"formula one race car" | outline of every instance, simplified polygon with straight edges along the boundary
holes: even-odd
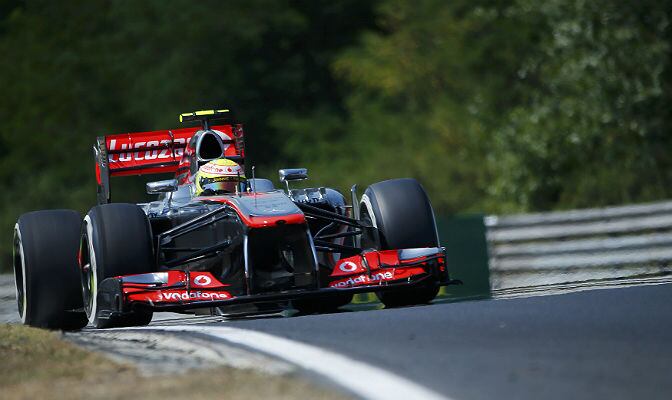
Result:
[[[242,127],[226,109],[181,114],[180,122],[200,122],[200,127],[100,136],[94,146],[98,202],[83,219],[73,210],[49,210],[24,213],[14,227],[14,267],[19,313],[24,324],[57,329],[80,329],[89,323],[98,328],[149,324],[154,311],[217,310],[233,304],[288,304],[305,313],[333,310],[350,302],[354,293],[375,292],[386,307],[428,303],[436,296],[440,286],[454,283],[448,276],[445,249],[440,247],[433,211],[424,189],[414,179],[395,179],[372,184],[358,200],[355,185],[351,191],[351,206],[340,192],[326,187],[290,189],[290,182],[308,178],[306,169],[285,169],[278,171],[285,190],[275,189],[271,180],[255,178],[239,178],[232,193],[197,193],[195,179],[201,166],[213,160],[231,160],[243,165],[245,153]],[[174,172],[175,179],[147,183],[147,193],[159,195],[157,200],[146,204],[111,203],[110,177]]]

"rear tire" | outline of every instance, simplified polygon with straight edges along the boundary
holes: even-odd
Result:
[[[17,302],[21,319],[23,324],[43,328],[67,330],[82,329],[87,323],[86,315],[82,310],[83,306],[77,259],[81,218],[78,212],[70,210],[45,210],[23,214],[15,225],[13,265],[15,277]]]
[[[373,184],[367,188],[363,196],[360,208],[362,221],[369,222],[376,228],[362,235],[362,248],[372,248],[380,250],[430,247],[438,247],[439,243],[434,214],[428,196],[420,184],[413,178],[389,180]],[[433,282],[428,282],[428,286],[424,286],[377,292],[378,298],[387,308],[428,303],[432,301],[438,293],[439,289]]]
[[[83,296],[89,323],[98,328],[147,325],[151,321],[153,313],[148,310],[134,310],[130,313],[109,318],[101,318],[97,304],[98,286],[104,279],[119,276],[146,273],[155,271],[151,227],[147,217],[140,207],[134,204],[115,203],[100,205],[92,208],[85,218],[81,235],[81,260]]]

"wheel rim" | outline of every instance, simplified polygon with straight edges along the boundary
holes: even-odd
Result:
[[[91,238],[93,237],[92,232],[92,228],[89,217],[87,215],[84,220],[85,228],[82,234],[82,238],[80,243],[79,256],[79,261],[82,279],[82,283],[83,301],[85,306],[85,310],[90,323],[94,322],[97,310],[97,273],[95,252]]]
[[[80,244],[78,259],[81,273],[82,287],[83,301],[87,315],[90,314],[92,303],[91,305],[92,281],[88,243],[88,235],[83,234]]]
[[[378,236],[374,230],[373,235],[369,235],[369,231],[365,230],[361,237],[361,248],[372,248],[377,250],[381,250],[382,248],[380,241],[376,236]],[[367,206],[363,202],[361,209],[361,214],[360,219],[361,221],[372,225],[374,229],[377,229],[376,223],[372,220],[370,212]]]
[[[22,323],[26,324],[27,314],[26,281],[25,280],[25,260],[21,235],[18,224],[16,224],[14,233],[13,248],[13,266],[15,278],[15,291],[18,310]]]

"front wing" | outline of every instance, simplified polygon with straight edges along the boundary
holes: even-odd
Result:
[[[195,308],[216,307],[234,304],[267,302],[311,298],[322,298],[347,292],[356,293],[389,290],[420,285],[433,285],[442,286],[458,282],[449,279],[446,263],[445,249],[439,247],[396,250],[367,251],[362,254],[339,260],[331,275],[331,279],[327,287],[319,287],[316,280],[315,288],[235,296],[228,291],[229,285],[220,281],[209,272],[172,270],[161,272],[122,276],[104,279],[98,287],[99,318],[105,318],[126,313],[138,307],[156,310],[186,310]]]

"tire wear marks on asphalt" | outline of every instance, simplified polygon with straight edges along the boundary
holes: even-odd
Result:
[[[148,327],[133,328],[139,330],[158,330],[170,332],[187,332],[207,335],[216,338],[278,357],[313,373],[319,374],[337,384],[347,391],[352,393],[364,399],[375,400],[400,399],[448,400],[449,398],[424,387],[403,377],[382,369],[334,352],[281,337],[255,331],[219,326],[202,326],[185,325],[181,326]]]
[[[65,334],[65,338],[87,349],[103,353],[119,362],[129,362],[135,364],[142,375],[148,376],[179,373],[184,373],[190,370],[205,369],[225,366],[242,369],[251,369],[265,374],[282,375],[294,372],[297,368],[288,363],[220,342],[208,340],[198,333],[187,336],[176,333],[170,334],[155,332],[116,330],[84,330],[80,332],[70,332]]]

